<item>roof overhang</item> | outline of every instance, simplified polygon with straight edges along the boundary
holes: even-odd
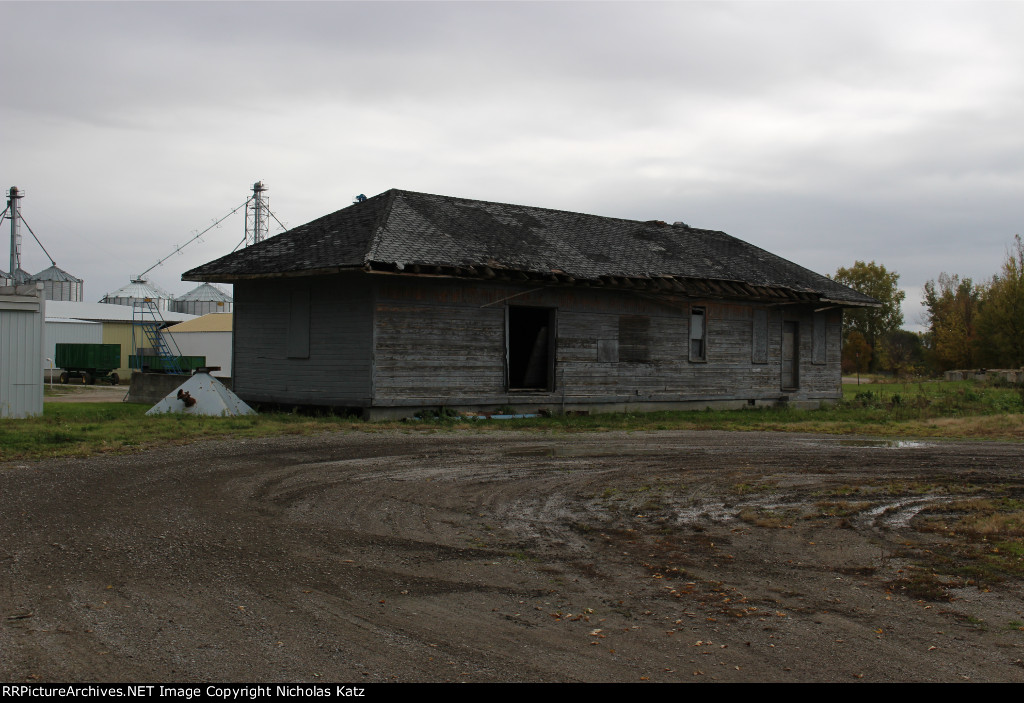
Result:
[[[200,280],[229,283],[240,281],[336,275],[346,272],[362,272],[367,274],[400,276],[404,278],[421,278],[470,279],[491,282],[613,289],[665,296],[699,299],[750,300],[777,304],[820,303],[842,307],[880,307],[880,303],[839,300],[825,297],[814,291],[804,291],[778,286],[762,286],[736,280],[703,279],[664,275],[642,276],[622,276],[608,275],[591,278],[575,277],[559,270],[545,272],[525,271],[494,266],[474,265],[463,266],[372,262],[359,267],[329,267],[296,271],[238,274],[207,274]],[[200,277],[185,280],[199,281]]]

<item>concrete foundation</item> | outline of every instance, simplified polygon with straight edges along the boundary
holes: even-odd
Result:
[[[547,414],[578,413],[592,414],[605,413],[638,413],[666,411],[735,410],[747,408],[763,408],[787,405],[799,409],[815,409],[832,404],[836,400],[812,400],[790,401],[784,398],[771,399],[685,401],[673,402],[602,403],[580,404],[512,404],[464,407],[455,405],[446,407],[454,412],[490,412],[513,410],[517,414],[535,414],[539,412]],[[363,409],[363,417],[368,420],[409,418],[422,410],[436,410],[437,406],[416,407],[371,407]]]

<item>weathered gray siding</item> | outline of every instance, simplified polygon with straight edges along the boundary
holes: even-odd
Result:
[[[372,297],[369,280],[359,275],[337,275],[322,277],[299,277],[237,282],[234,292],[233,389],[244,401],[363,407],[369,406],[371,395],[372,335]],[[297,312],[308,316],[308,326],[292,314]],[[309,335],[301,340],[296,335]]]
[[[816,313],[808,306],[773,306],[696,300],[671,304],[617,291],[582,288],[548,288],[536,290],[508,285],[396,276],[378,279],[375,290],[374,406],[538,404],[699,402],[704,401],[776,401],[786,396],[791,402],[840,398],[840,310],[832,310]],[[505,306],[510,305],[556,308],[557,326],[554,392],[506,390]],[[783,321],[799,324],[799,388],[785,391],[781,388],[781,342]],[[701,306],[706,312],[706,360],[690,361],[689,306]]]

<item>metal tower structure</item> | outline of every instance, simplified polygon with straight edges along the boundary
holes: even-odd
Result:
[[[25,220],[19,202],[25,195],[16,187],[12,186],[9,190],[7,206],[0,216],[0,222],[5,217],[9,217],[11,221],[10,248],[10,277],[15,284],[23,283],[33,278],[21,269],[22,242],[21,225],[24,224],[26,228],[51,262],[51,267],[56,268],[55,262],[34,232],[31,227]],[[80,283],[80,279],[75,279]]]
[[[10,251],[10,276],[15,283],[18,283],[17,279],[18,273],[21,269],[21,235],[20,231],[21,217],[19,210],[19,200],[24,196],[19,193],[18,187],[10,187],[7,209],[11,222]]]
[[[288,229],[269,208],[268,198],[264,195],[267,189],[259,180],[253,186],[253,195],[221,217],[200,231],[193,231],[193,236],[181,245],[175,245],[174,249],[140,274],[131,276],[131,282],[149,284],[147,274],[175,255],[180,255],[183,249],[196,241],[201,241],[204,235],[214,228],[218,228],[228,218],[244,208],[246,212],[245,236],[232,251],[260,242],[268,236],[270,218],[274,220],[283,231]]]
[[[252,189],[253,195],[248,199],[246,209],[246,226],[244,246],[259,243],[267,237],[269,232],[269,197],[265,195],[267,189],[261,181],[255,182]]]

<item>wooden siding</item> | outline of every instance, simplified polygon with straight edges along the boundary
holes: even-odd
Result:
[[[369,405],[371,396],[372,343],[372,297],[368,280],[361,275],[338,275],[327,277],[306,277],[269,281],[243,281],[235,284],[235,326],[233,346],[233,389],[246,402],[364,407]],[[304,300],[308,294],[308,357],[290,358],[298,347],[289,337],[289,331],[302,332],[290,319],[293,299]]]
[[[774,306],[702,300],[672,304],[616,291],[595,289],[543,288],[396,276],[380,280],[375,288],[374,406],[503,404],[510,403],[602,403],[788,399],[796,401],[840,398],[840,310],[822,312],[816,337],[813,308],[809,306]],[[557,310],[554,391],[509,392],[505,380],[505,312],[505,305],[549,307]],[[783,391],[781,385],[781,345],[783,321],[798,324],[799,388]],[[698,363],[689,361],[689,306],[702,307],[706,313],[706,358]],[[625,339],[640,316],[647,320],[646,361],[637,361],[637,339]],[[754,334],[765,336],[761,351],[756,350]]]

